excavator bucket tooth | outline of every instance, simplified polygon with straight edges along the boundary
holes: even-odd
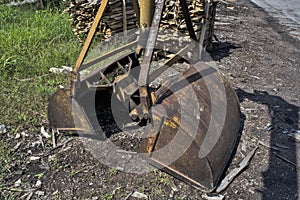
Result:
[[[183,73],[181,77],[176,80],[166,82],[156,93],[157,100],[151,110],[152,120],[145,128],[145,134],[140,143],[139,151],[143,153],[147,153],[150,164],[204,191],[209,192],[214,190],[226,168],[229,160],[235,148],[237,139],[239,134],[240,120],[240,112],[238,99],[234,91],[227,80],[213,68],[202,62],[198,62]]]

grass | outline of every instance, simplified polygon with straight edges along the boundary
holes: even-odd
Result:
[[[68,20],[68,16],[63,14],[61,8],[53,8],[42,9],[32,6],[28,6],[10,7],[0,4],[0,100],[1,104],[0,109],[0,124],[4,124],[9,131],[4,135],[0,135],[0,185],[4,184],[6,178],[10,177],[10,173],[9,169],[14,159],[14,152],[12,151],[13,137],[12,133],[26,129],[30,131],[39,129],[41,125],[47,123],[47,108],[49,95],[57,90],[58,86],[68,83],[65,75],[50,74],[48,70],[52,67],[61,67],[62,65],[73,66],[80,51],[81,44],[76,41],[76,37],[73,35],[70,24]],[[3,194],[0,188],[1,196],[6,199],[15,199],[8,194]],[[35,175],[40,178],[42,174]],[[8,138],[8,133],[12,136]]]
[[[50,8],[42,10],[31,6],[9,7],[1,4],[0,9],[0,98],[2,105],[0,108],[0,123],[7,125],[17,125],[32,126],[47,121],[46,110],[49,95],[57,89],[58,85],[66,83],[66,76],[49,74],[50,67],[61,67],[62,65],[73,66],[80,50],[80,46],[72,32],[68,18],[59,8]]]
[[[110,168],[109,171],[109,175],[111,176],[115,176],[118,172],[118,170],[114,168]]]

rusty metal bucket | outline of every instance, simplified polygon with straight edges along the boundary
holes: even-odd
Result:
[[[154,166],[161,169],[182,180],[198,188],[207,192],[213,191],[217,185],[220,178],[225,169],[235,147],[236,141],[238,137],[240,124],[240,114],[238,98],[227,80],[214,69],[205,63],[199,62],[194,65],[182,74],[180,78],[174,81],[170,81],[163,86],[156,92],[157,100],[151,111],[152,115],[152,123],[147,125],[144,137],[140,144],[140,152],[148,152],[149,158],[149,162]]]

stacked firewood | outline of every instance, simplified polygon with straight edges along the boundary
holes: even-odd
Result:
[[[180,0],[167,0],[166,3],[165,10],[163,14],[162,19],[163,19],[161,23],[163,28],[167,29],[171,29],[175,30],[184,31],[186,30],[186,25],[180,4]],[[189,0],[188,3],[188,7],[195,31],[199,31],[201,22],[204,15],[204,0]]]
[[[74,34],[80,37],[86,35],[92,25],[95,16],[101,3],[101,0],[94,0],[92,3],[91,0],[71,0],[67,6],[64,12],[70,14],[70,21],[71,19]],[[123,30],[123,0],[110,0],[107,8],[97,30],[97,34],[103,39],[109,38],[112,34],[122,32]],[[183,14],[180,5],[180,0],[166,0],[165,10],[162,17],[161,27],[165,29],[170,29],[174,30],[185,31],[186,27]],[[188,0],[188,6],[195,31],[199,31],[201,26],[202,19],[204,14],[204,0]],[[132,1],[126,0],[126,12],[127,30],[138,28],[138,22]]]
[[[64,13],[70,13],[70,20],[72,24],[74,34],[80,38],[87,34],[92,25],[94,19],[101,3],[101,0],[96,0],[92,2],[88,0],[71,0],[64,11]],[[97,33],[103,40],[111,36],[111,34],[121,32],[123,31],[123,5],[122,0],[110,0],[101,21],[100,22],[98,28]],[[129,30],[137,27],[137,19],[134,11],[133,4],[127,1],[126,6],[127,29]]]

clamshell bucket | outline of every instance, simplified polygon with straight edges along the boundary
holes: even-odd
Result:
[[[127,120],[139,124],[147,125],[139,144],[139,152],[143,153],[150,164],[169,173],[174,176],[208,193],[214,190],[226,168],[229,160],[233,153],[238,136],[240,124],[240,114],[238,98],[227,80],[212,66],[204,62],[196,62],[202,59],[202,51],[211,43],[213,24],[216,7],[216,2],[209,0],[203,0],[203,12],[200,35],[196,36],[189,10],[188,1],[180,0],[180,5],[182,9],[189,37],[192,42],[176,52],[169,52],[160,68],[150,72],[153,61],[161,19],[165,6],[165,0],[133,0],[136,4],[140,4],[140,19],[140,25],[139,38],[113,50],[105,54],[101,54],[87,62],[83,62],[102,16],[106,8],[109,4],[109,0],[102,0],[100,6],[81,52],[71,74],[71,83],[67,88],[58,90],[50,99],[48,110],[48,116],[51,127],[63,130],[72,130],[84,133],[78,135],[91,137],[96,131],[95,127],[99,126],[98,116],[95,110],[97,102],[108,100],[108,105],[113,106],[110,101],[115,98],[121,106],[115,108],[119,113],[115,120],[116,124],[127,123]],[[191,66],[176,78],[170,78],[157,89],[150,88],[150,83],[175,63],[182,59]],[[195,55],[196,59],[183,58],[188,52]],[[84,76],[82,72],[88,69],[89,73]],[[105,65],[99,66],[101,61],[107,61]],[[122,121],[123,117],[122,112],[125,112],[126,120]],[[107,137],[98,137],[94,139],[107,139]],[[102,92],[111,96],[101,96]],[[126,16],[126,9],[124,9],[124,16]],[[131,49],[128,53],[123,52]],[[123,27],[126,29],[126,22]],[[128,1],[123,1],[124,5]],[[92,66],[97,66],[95,70]]]

